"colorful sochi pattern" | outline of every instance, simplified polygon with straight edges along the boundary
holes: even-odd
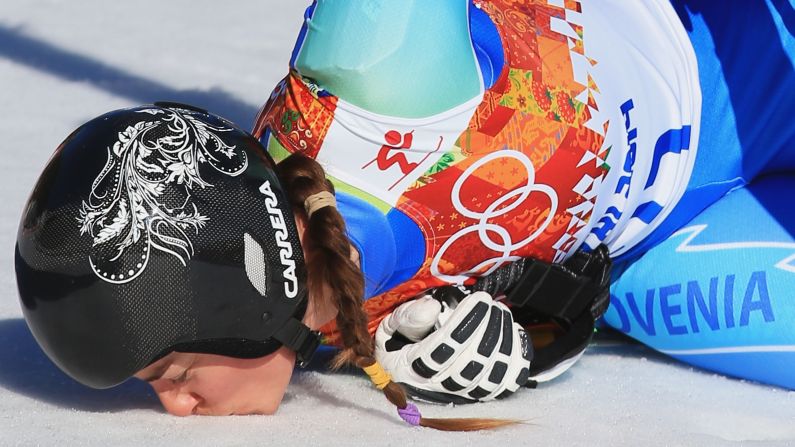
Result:
[[[333,120],[337,98],[331,95],[318,96],[319,90],[315,85],[306,83],[296,73],[292,73],[277,85],[257,119],[254,134],[259,135],[267,128],[276,130],[279,140],[294,151],[304,152],[309,157],[316,157],[323,143],[323,139]]]
[[[458,282],[494,270],[504,263],[524,256],[558,261],[576,248],[577,234],[588,220],[595,201],[597,186],[608,170],[603,144],[608,122],[593,119],[600,114],[592,93],[599,90],[587,70],[573,70],[573,61],[589,67],[598,63],[585,55],[582,26],[567,21],[566,9],[579,12],[580,2],[566,0],[561,8],[539,1],[499,0],[475,3],[493,19],[504,45],[505,64],[498,79],[466,113],[461,121],[461,110],[453,111],[436,121],[445,125],[412,128],[407,122],[393,128],[365,122],[368,116],[300,78],[294,71],[280,84],[258,117],[255,136],[267,130],[289,152],[301,151],[320,160],[337,179],[373,195],[408,215],[421,228],[426,240],[426,261],[412,279],[364,303],[371,318],[371,330],[397,305],[431,287]],[[356,139],[346,134],[354,125],[364,129],[358,139],[381,141],[355,144]]]

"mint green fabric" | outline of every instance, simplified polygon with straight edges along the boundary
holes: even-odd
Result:
[[[307,33],[295,64],[297,70],[323,88],[347,102],[374,113],[407,118],[421,118],[437,114],[467,101],[480,94],[481,82],[468,28],[468,0],[421,1],[409,0],[318,0],[312,18],[307,20]]]

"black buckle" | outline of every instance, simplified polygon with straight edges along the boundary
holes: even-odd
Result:
[[[304,367],[310,362],[314,354],[321,343],[322,339],[322,333],[318,331],[312,331],[308,327],[298,320],[294,318],[290,318],[281,329],[276,332],[273,337],[287,347],[296,353],[297,366]]]
[[[318,331],[310,331],[308,336],[304,339],[302,346],[296,350],[296,363],[298,367],[303,368],[307,366],[311,361],[315,353],[322,342],[322,333]]]

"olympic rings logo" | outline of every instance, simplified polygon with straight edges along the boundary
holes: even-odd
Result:
[[[487,275],[506,263],[520,259],[520,257],[511,255],[512,252],[525,246],[539,236],[547,228],[554,218],[558,204],[557,194],[552,187],[542,184],[535,184],[535,170],[531,160],[524,153],[514,150],[503,150],[488,154],[468,167],[454,183],[451,193],[451,200],[456,211],[462,215],[478,221],[475,225],[466,227],[455,233],[444,242],[432,260],[430,270],[433,276],[452,284],[460,284],[474,274],[491,265],[482,275]],[[502,158],[511,158],[520,162],[525,169],[527,176],[527,184],[509,191],[489,204],[482,213],[465,207],[461,199],[461,188],[468,178],[479,168],[493,161]],[[505,215],[520,206],[534,192],[541,192],[550,198],[550,211],[538,229],[523,239],[515,243],[507,229],[489,220]],[[457,240],[470,233],[476,232],[482,244],[487,248],[500,253],[500,255],[483,261],[470,269],[458,275],[443,274],[439,269],[439,264],[445,253]],[[496,235],[500,240],[494,240],[491,234]],[[502,206],[512,200],[507,206]]]

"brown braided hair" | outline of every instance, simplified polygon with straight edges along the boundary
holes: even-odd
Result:
[[[307,251],[308,285],[313,304],[321,308],[335,306],[338,310],[336,321],[345,349],[333,360],[333,367],[338,368],[346,364],[352,364],[360,368],[376,364],[374,342],[367,329],[367,317],[361,304],[364,294],[364,281],[362,271],[351,258],[352,247],[347,236],[344,219],[334,206],[321,208],[308,217],[303,209],[306,197],[324,191],[334,194],[334,187],[326,177],[322,166],[313,159],[299,153],[295,153],[278,163],[276,170],[295,212],[300,213],[307,219],[308,237],[303,241]],[[512,420],[469,418],[457,419],[430,419],[421,417],[419,425],[436,429],[452,431],[469,431],[495,428],[518,423]],[[400,385],[391,381],[382,389],[387,399],[399,409],[405,409],[407,405],[406,393]]]

